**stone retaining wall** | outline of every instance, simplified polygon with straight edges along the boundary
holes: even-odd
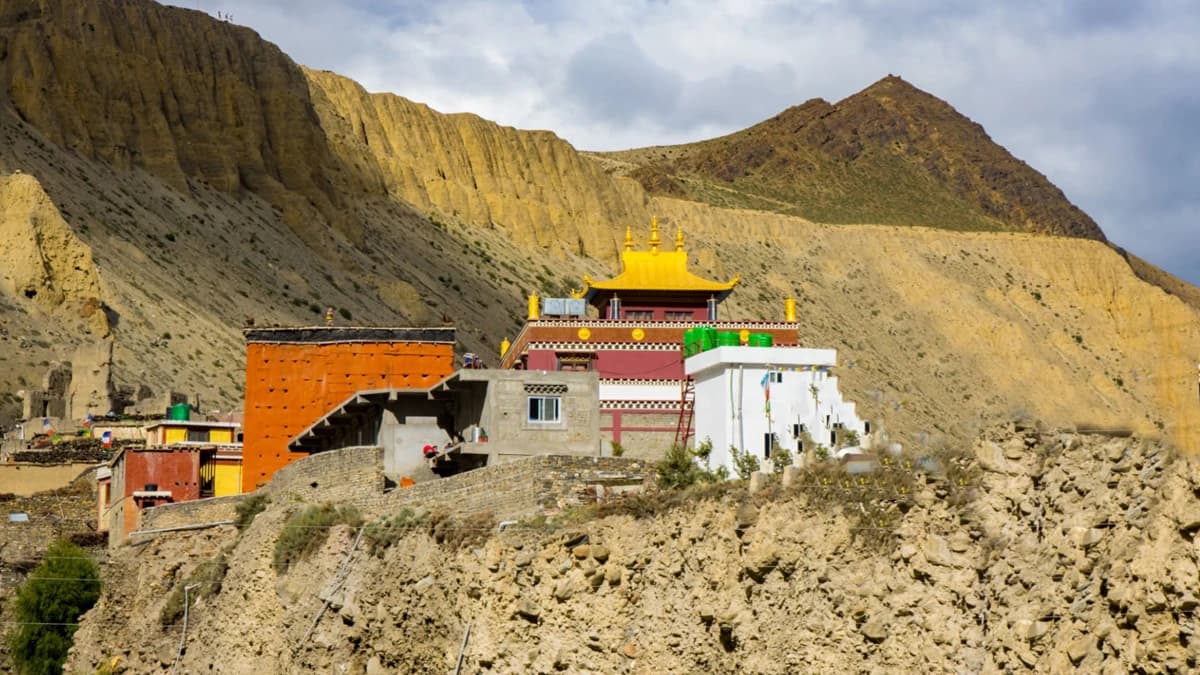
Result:
[[[356,505],[368,520],[392,513],[405,506],[461,514],[489,512],[499,519],[512,519],[539,514],[551,514],[574,505],[593,502],[615,492],[641,488],[652,475],[652,464],[637,459],[567,455],[537,455],[403,488],[386,486],[383,471],[383,450],[377,447],[357,447],[321,453],[291,463],[276,473],[270,484],[262,488],[277,503],[340,503]],[[158,506],[142,513],[141,531],[234,519],[236,504],[247,495],[237,495]]]
[[[246,495],[231,495],[221,497],[211,498],[168,504],[146,509],[142,513],[139,531],[161,529],[197,524],[233,520],[236,516],[236,506]]]

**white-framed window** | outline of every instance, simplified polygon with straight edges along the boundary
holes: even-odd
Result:
[[[532,423],[556,423],[560,422],[561,397],[555,396],[530,396],[528,399],[528,421]]]

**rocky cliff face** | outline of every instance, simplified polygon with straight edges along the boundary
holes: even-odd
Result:
[[[1158,442],[1010,428],[991,428],[965,453],[939,453],[942,468],[928,475],[901,458],[869,476],[851,479],[821,470],[802,475],[796,486],[749,495],[736,488],[663,510],[643,501],[635,514],[516,527],[461,548],[421,526],[375,554],[352,555],[354,533],[343,525],[310,560],[279,574],[270,567],[271,553],[288,505],[271,505],[240,538],[230,531],[172,535],[115,552],[103,598],[78,631],[71,668],[89,669],[116,656],[135,673],[168,669],[176,657],[181,625],[159,623],[166,597],[202,561],[225,549],[229,566],[218,593],[202,599],[191,611],[182,672],[323,671],[338,667],[355,674],[452,670],[469,625],[464,672],[750,672],[1062,672],[1076,667],[1087,672],[1180,672],[1196,669],[1200,653],[1190,636],[1200,579],[1194,536],[1199,529],[1200,466]]]
[[[620,225],[645,222],[648,218],[643,191],[635,182],[612,179],[596,164],[549,131],[523,131],[501,126],[470,114],[446,115],[392,94],[368,94],[359,84],[333,73],[306,70],[321,123],[336,154],[347,164],[357,164],[358,172],[381,176],[389,193],[425,212],[503,231],[523,248],[558,251],[563,248],[602,259],[616,260],[613,233]]]
[[[287,221],[299,227],[318,215],[331,224],[350,227],[342,212],[346,187],[364,188],[360,177],[335,186],[329,177],[338,175],[338,164],[327,148],[310,102],[303,73],[286,55],[248,29],[213,20],[201,13],[144,2],[45,0],[6,0],[0,6],[0,90],[14,111],[52,143],[119,169],[142,168],[181,193],[188,193],[191,178],[229,193],[248,189],[283,211]]]

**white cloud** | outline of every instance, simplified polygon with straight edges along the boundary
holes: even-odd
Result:
[[[341,72],[375,91],[391,91],[447,112],[470,111],[504,124],[553,130],[582,149],[610,149],[695,140],[739,129],[813,97],[837,100],[892,72],[944,99],[986,128],[993,139],[1044,173],[1099,223],[1112,239],[1195,283],[1200,283],[1200,252],[1192,235],[1200,198],[1193,188],[1200,178],[1194,122],[1200,99],[1189,90],[1200,74],[1200,51],[1193,46],[1200,31],[1200,7],[1165,0],[1136,3],[1077,0],[1048,7],[1036,2],[983,3],[922,0],[906,3],[865,0],[786,2],[782,1],[616,0],[609,2],[470,0],[436,3],[404,1],[199,0],[203,10],[233,12],[236,22],[253,27],[305,65]]]

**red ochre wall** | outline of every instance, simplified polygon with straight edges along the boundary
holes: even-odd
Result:
[[[243,454],[243,492],[250,492],[269,481],[274,472],[306,454],[288,452],[288,442],[322,416],[360,390],[391,388],[425,389],[454,371],[453,345],[449,343],[395,342],[380,343],[355,342],[349,343],[313,344],[249,343],[247,349],[246,399]]]
[[[171,491],[171,502],[181,502],[199,499],[199,470],[200,452],[191,450],[176,450],[172,451],[125,451],[124,456],[124,489],[127,494],[119,496],[129,499],[123,511],[126,536],[138,528],[140,513],[132,498],[133,492],[145,490],[146,484],[156,484],[159,491]]]
[[[596,350],[592,370],[597,372],[600,378],[609,379],[671,379],[680,380],[684,378],[684,372],[681,352],[674,350],[602,350]],[[550,371],[557,370],[557,351],[569,352],[571,349],[555,350],[530,349],[528,354],[527,365],[528,370],[541,370]]]

